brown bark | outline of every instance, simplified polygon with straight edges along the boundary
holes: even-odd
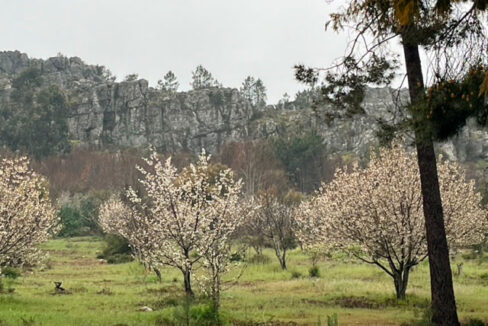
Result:
[[[418,157],[418,162],[421,181],[421,187],[425,220],[431,283],[432,311],[432,321],[435,325],[450,326],[459,326],[454,293],[447,241],[445,230],[442,206],[433,141],[429,128],[423,123],[423,118],[415,109],[415,105],[422,99],[424,88],[419,51],[419,46],[413,42],[409,44],[407,34],[402,35],[405,62],[409,86],[409,91],[411,103],[414,108],[412,114],[416,123],[415,130],[416,145]]]

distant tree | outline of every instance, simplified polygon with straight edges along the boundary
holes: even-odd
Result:
[[[295,107],[299,109],[308,108],[312,108],[313,104],[317,102],[319,94],[319,90],[315,88],[311,88],[305,90],[299,91],[296,93],[294,103]]]
[[[267,242],[271,244],[282,269],[287,270],[287,252],[296,246],[294,231],[294,207],[290,203],[286,203],[283,199],[278,197],[276,188],[266,190],[261,192],[256,201],[258,207],[253,215],[247,221],[248,229],[257,234],[263,235]]]
[[[278,103],[283,109],[287,108],[289,103],[290,103],[290,97],[288,93],[284,93],[282,97],[279,101]]]
[[[68,127],[67,122],[69,111],[67,97],[62,89],[56,86],[50,86],[42,89],[42,79],[39,69],[28,69],[12,81],[13,90],[10,96],[11,101],[0,107],[0,140],[13,151],[20,150],[32,155],[37,159],[56,153],[67,153],[70,149]]]
[[[104,81],[113,82],[116,80],[116,77],[109,69],[102,65],[97,65],[95,66],[96,70],[96,74]]]
[[[128,81],[127,82],[131,81],[135,81],[139,79],[139,77],[137,73],[131,73],[133,74],[129,74],[125,76],[124,81]]]
[[[176,76],[172,71],[169,71],[164,75],[163,80],[158,80],[158,87],[160,90],[173,93],[177,91],[179,87],[179,83]]]
[[[41,257],[38,245],[46,241],[56,233],[59,221],[54,209],[51,204],[46,180],[30,169],[28,158],[22,157],[13,159],[2,159],[0,163],[0,215],[0,266],[12,265],[19,266],[26,262],[34,263]]]
[[[244,81],[241,86],[240,90],[243,95],[252,105],[257,106],[266,106],[266,88],[263,83],[261,79],[255,79],[254,77],[248,76]]]
[[[300,135],[282,135],[274,140],[274,147],[276,155],[284,165],[292,183],[297,186],[300,191],[304,192],[314,190],[318,185],[322,179],[321,170],[322,161],[324,161],[326,148],[323,142],[323,138],[314,131],[310,131]]]
[[[395,142],[391,148],[382,148],[379,155],[373,153],[368,167],[362,170],[357,164],[349,169],[338,170],[334,179],[331,183],[323,185],[319,192],[309,201],[302,204],[298,210],[296,217],[298,229],[297,234],[301,242],[306,246],[314,245],[333,246],[346,251],[363,261],[376,265],[393,278],[397,297],[402,300],[405,296],[411,269],[428,257],[420,178],[418,170],[416,152],[408,153],[400,142]],[[458,164],[445,161],[438,164],[439,177],[445,217],[445,226],[450,250],[481,242],[488,226],[487,213],[481,206],[481,195],[475,191],[474,181],[467,182],[463,171]]]
[[[231,168],[244,181],[243,192],[248,197],[252,197],[260,191],[274,186],[286,193],[289,187],[283,166],[274,152],[273,146],[267,141],[254,140],[238,143],[231,143],[224,146],[219,157],[220,161]]]
[[[220,85],[218,81],[214,78],[210,72],[201,65],[198,65],[195,70],[195,71],[192,72],[192,82],[190,83],[193,89],[196,90],[209,88],[216,87],[220,87]]]

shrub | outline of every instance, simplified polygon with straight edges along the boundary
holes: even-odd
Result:
[[[105,259],[110,264],[116,264],[129,262],[133,260],[130,247],[126,239],[116,235],[109,234],[105,236],[105,246],[101,254],[96,257]]]
[[[21,273],[20,269],[8,266],[7,267],[3,267],[1,270],[1,273],[4,277],[12,279],[18,279],[16,278],[20,277]]]
[[[320,276],[320,271],[318,267],[319,266],[312,266],[309,270],[309,276],[313,278],[319,278]]]
[[[291,279],[298,279],[302,277],[302,274],[301,273],[297,271],[293,271],[291,274]]]
[[[61,220],[62,228],[58,234],[61,237],[68,237],[94,235],[99,235],[102,233],[98,223],[98,213],[101,203],[107,198],[108,194],[104,192],[93,192],[85,196],[77,195],[64,199],[65,201],[62,205],[59,214]]]
[[[239,262],[244,260],[244,258],[240,253],[236,252],[237,253],[232,253],[230,259],[231,262]]]

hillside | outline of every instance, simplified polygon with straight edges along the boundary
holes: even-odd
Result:
[[[214,88],[169,94],[149,86],[145,79],[115,82],[104,66],[86,64],[78,57],[67,58],[61,55],[44,60],[29,58],[27,54],[16,51],[0,52],[0,103],[7,105],[14,90],[13,81],[29,68],[39,69],[42,79],[42,87],[56,85],[64,91],[68,100],[66,120],[69,140],[71,144],[91,149],[112,149],[145,147],[151,144],[163,152],[187,151],[197,153],[203,148],[212,153],[219,152],[226,143],[265,138],[278,134],[287,135],[315,129],[323,139],[328,153],[353,153],[361,155],[373,144],[377,143],[376,134],[378,127],[377,118],[389,120],[395,118],[390,111],[394,104],[395,94],[391,89],[368,89],[363,104],[366,115],[357,115],[350,119],[341,119],[328,123],[319,121],[309,106],[293,102],[283,105],[252,106],[237,89],[225,88]],[[474,122],[469,122],[460,135],[448,142],[439,145],[439,150],[452,160],[475,161],[488,159],[488,130],[477,127]],[[335,110],[331,106],[325,110]],[[6,139],[0,139],[4,145]]]

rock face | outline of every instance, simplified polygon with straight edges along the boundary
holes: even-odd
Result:
[[[361,154],[367,151],[371,145],[377,143],[378,118],[390,120],[395,118],[390,111],[397,95],[387,88],[367,90],[363,106],[367,114],[326,123],[317,118],[310,108],[299,108],[293,105],[286,108],[280,105],[261,108],[252,106],[236,89],[216,88],[170,94],[149,87],[146,80],[114,82],[107,69],[102,66],[87,65],[78,57],[67,58],[60,55],[46,60],[31,59],[25,54],[16,51],[0,52],[0,103],[7,101],[12,79],[26,69],[34,67],[42,71],[44,85],[55,84],[65,89],[70,100],[69,131],[71,140],[87,147],[101,149],[154,146],[160,150],[170,152],[182,150],[197,153],[203,148],[210,152],[217,152],[225,144],[230,142],[269,137],[273,135],[315,129],[323,137],[329,153],[354,153]],[[438,149],[451,159],[465,161],[488,160],[488,131],[477,126],[471,120],[460,134],[448,142],[438,145]]]
[[[248,137],[247,125],[253,113],[253,107],[242,98],[236,89],[219,88],[166,95],[148,87],[147,81],[139,80],[134,82],[106,83],[97,85],[83,94],[79,105],[75,106],[69,121],[69,130],[73,138],[84,144],[99,148],[114,147],[141,147],[150,144],[161,150],[170,152],[180,150],[199,152],[203,148],[213,152],[218,151],[222,145],[230,141],[237,141]]]

